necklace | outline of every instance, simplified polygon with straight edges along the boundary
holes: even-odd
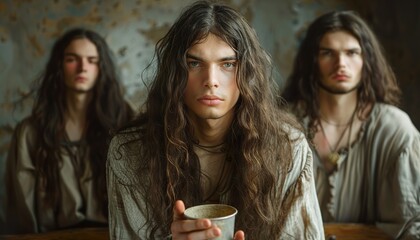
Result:
[[[337,150],[340,145],[342,139],[349,128],[350,127],[349,139],[348,140],[350,143],[351,132],[351,128],[353,124],[354,117],[355,115],[356,109],[355,109],[352,115],[350,120],[345,126],[345,128],[341,134],[334,148],[331,146],[330,142],[329,142],[322,124],[322,121],[319,122],[322,133],[323,134],[326,141],[330,150],[330,152],[327,157],[327,160],[334,165],[336,165],[340,157],[340,155]]]
[[[212,153],[225,153],[226,151],[225,142],[222,142],[222,143],[215,145],[211,146],[207,146],[201,145],[198,143],[193,143],[196,147],[201,149],[207,152]]]
[[[85,139],[83,139],[76,141],[71,141],[66,133],[64,136],[64,140],[61,144],[66,150],[69,156],[74,168],[75,174],[78,178],[82,177],[86,167],[85,156],[87,154],[87,150],[86,148],[87,144]]]

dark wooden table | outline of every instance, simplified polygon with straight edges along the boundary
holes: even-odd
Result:
[[[343,224],[329,223],[324,225],[324,230],[326,239],[346,240],[354,240],[358,239],[369,240],[388,240],[392,238],[379,229],[375,225],[355,224]]]
[[[58,240],[109,240],[109,233],[107,228],[80,228],[78,229],[70,229],[66,230],[54,231],[45,233],[29,234],[13,235],[0,236],[0,240]]]
[[[0,236],[0,239],[9,240],[105,240],[109,239],[108,228],[81,228],[79,229],[73,229],[49,232],[48,233],[30,234]],[[326,239],[345,240],[357,240],[361,239],[366,240],[386,240],[391,238],[384,233],[384,232],[372,225],[354,224],[325,224],[324,227]]]

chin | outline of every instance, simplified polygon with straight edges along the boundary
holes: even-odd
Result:
[[[222,117],[223,115],[211,112],[210,113],[208,112],[206,113],[197,114],[198,117],[202,119],[218,119]]]
[[[76,93],[82,94],[92,92],[92,89],[90,88],[73,88],[75,89],[71,89]]]
[[[333,94],[341,95],[342,94],[346,94],[352,92],[357,89],[357,85],[356,87],[350,87],[338,86],[340,87],[334,86],[327,86],[323,84],[320,84],[320,87],[327,92]]]

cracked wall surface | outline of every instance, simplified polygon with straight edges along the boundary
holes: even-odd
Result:
[[[146,96],[146,90],[141,78],[143,71],[152,59],[155,44],[164,35],[181,11],[192,0],[127,0],[123,1],[75,0],[70,1],[60,0],[45,1],[27,0],[23,1],[3,0],[0,4],[0,179],[4,174],[4,164],[11,136],[16,123],[29,114],[32,106],[32,82],[38,77],[45,65],[54,40],[68,29],[79,26],[87,27],[100,33],[107,41],[115,56],[116,64],[119,70],[126,97],[134,106],[140,106]],[[400,4],[390,0],[384,1],[374,0],[370,1],[296,0],[231,0],[225,2],[237,9],[247,18],[256,31],[264,48],[272,55],[276,70],[276,75],[280,86],[289,73],[296,50],[308,24],[316,17],[323,13],[336,9],[351,9],[356,10],[369,21],[381,40],[400,81],[404,94],[402,108],[407,111],[415,124],[420,127],[420,119],[415,103],[419,103],[419,95],[415,91],[420,87],[416,78],[420,70],[417,58],[420,54],[417,44],[420,40],[419,1],[407,0]],[[4,187],[0,184],[0,205],[4,202]],[[4,214],[0,211],[0,217]]]

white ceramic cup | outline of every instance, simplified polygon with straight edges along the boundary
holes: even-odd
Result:
[[[235,215],[238,213],[237,209],[231,206],[222,204],[207,204],[203,205],[199,205],[191,207],[185,210],[184,214],[186,218],[191,219],[204,219],[202,218],[208,219],[219,228],[221,229],[222,235],[213,239],[222,240],[232,240],[234,236]]]

